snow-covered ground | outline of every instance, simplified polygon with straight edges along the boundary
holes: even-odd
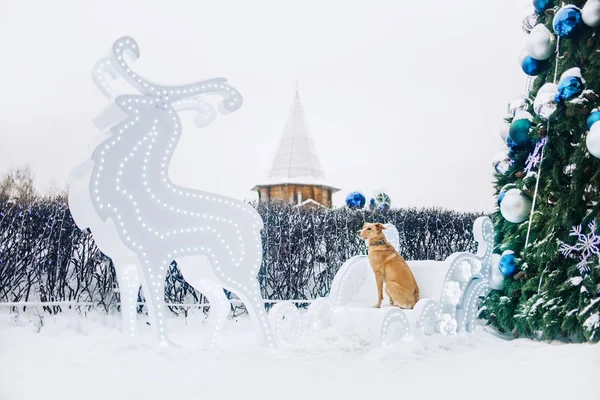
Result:
[[[181,346],[157,351],[149,346],[149,330],[144,329],[141,345],[132,346],[120,333],[118,316],[89,315],[85,318],[75,315],[46,316],[41,330],[34,318],[12,315],[2,310],[0,314],[0,400],[41,399],[129,400],[136,399],[287,399],[452,399],[600,399],[600,346],[534,342],[526,339],[507,341],[485,332],[482,326],[474,335],[454,337],[430,336],[379,349],[370,349],[367,338],[341,336],[335,331],[314,332],[306,335],[295,346],[287,346],[274,353],[257,346],[247,318],[242,317],[227,323],[218,349],[204,350],[202,342],[203,327],[200,317],[170,320],[172,339]]]

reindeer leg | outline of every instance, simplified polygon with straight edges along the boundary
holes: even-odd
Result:
[[[208,331],[206,343],[211,347],[216,345],[219,334],[228,316],[231,309],[231,305],[223,290],[223,287],[211,280],[202,279],[193,282],[193,287],[208,298],[210,305],[209,314],[207,320],[207,329]]]
[[[136,338],[138,333],[137,328],[137,304],[138,294],[141,283],[138,273],[138,269],[135,264],[117,265],[115,262],[115,268],[117,272],[117,277],[119,286],[122,320],[122,331],[125,333],[132,339]]]
[[[166,319],[169,312],[165,304],[164,298],[165,294],[165,273],[168,262],[164,261],[161,266],[155,265],[148,267],[148,263],[142,268],[143,274],[143,289],[148,311],[152,331],[153,343],[162,347],[171,347],[175,344],[169,340],[167,332]],[[148,260],[153,260],[160,259],[159,257],[153,257]]]
[[[238,296],[245,306],[253,323],[257,335],[261,344],[271,348],[276,348],[276,343],[269,323],[260,291],[261,290],[257,279],[255,282],[245,287],[243,291],[239,289],[235,292]]]

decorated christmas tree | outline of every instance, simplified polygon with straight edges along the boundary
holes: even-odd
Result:
[[[498,199],[498,209],[494,216],[496,252],[492,289],[484,304],[482,314],[499,332],[538,339],[596,342],[600,340],[600,274],[599,267],[600,241],[600,125],[600,116],[600,0],[533,0],[534,11],[523,20],[523,29],[527,32],[526,47],[522,55],[522,69],[528,75],[526,97],[511,102],[503,136],[507,143],[506,152],[495,161],[495,186]]]

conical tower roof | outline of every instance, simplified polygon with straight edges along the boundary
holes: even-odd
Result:
[[[300,184],[315,185],[331,187],[326,181],[325,175],[313,141],[310,135],[302,104],[297,89],[284,130],[278,148],[268,175],[268,181],[262,185],[291,184]]]

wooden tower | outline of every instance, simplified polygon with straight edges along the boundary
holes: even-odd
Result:
[[[315,147],[312,139],[309,133],[303,109],[297,89],[295,96],[280,142],[267,179],[264,183],[256,185],[252,190],[258,191],[260,202],[268,202],[274,200],[282,200],[296,205],[303,204],[312,205],[316,203],[329,208],[332,204],[332,194],[340,190],[328,184]]]

